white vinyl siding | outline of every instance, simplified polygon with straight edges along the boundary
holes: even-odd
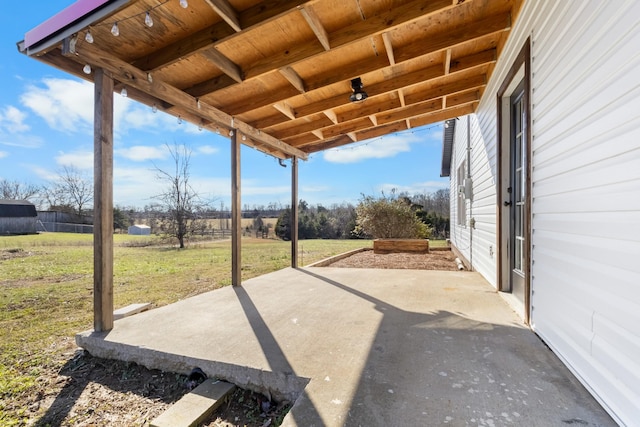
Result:
[[[472,121],[472,156],[471,169],[474,181],[474,196],[470,216],[476,220],[472,249],[468,240],[453,243],[468,257],[472,255],[474,267],[495,286],[498,254],[490,255],[489,247],[496,249],[496,92],[527,38],[531,37],[532,186],[531,285],[531,325],[621,425],[636,425],[640,419],[640,250],[640,42],[640,1],[538,1],[526,0]],[[452,169],[463,159],[466,140],[465,118],[460,118],[455,140]],[[462,234],[452,222],[451,235]]]

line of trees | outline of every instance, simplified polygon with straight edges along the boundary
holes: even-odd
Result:
[[[412,195],[392,191],[391,195],[378,198],[364,195],[357,206],[347,203],[326,207],[320,204],[313,206],[302,199],[298,205],[298,235],[300,239],[342,239],[386,236],[392,229],[399,237],[408,234],[425,237],[448,238],[449,222],[449,191],[444,189],[436,192]],[[154,165],[157,180],[163,184],[163,191],[153,198],[158,202],[147,206],[141,211],[134,208],[114,208],[114,229],[124,229],[143,218],[151,227],[153,232],[175,238],[182,249],[185,245],[185,238],[193,234],[204,234],[212,231],[213,226],[209,220],[216,217],[228,225],[229,212],[225,212],[223,204],[217,213],[212,201],[203,200],[190,184],[190,167],[191,151],[188,146],[176,144],[172,146],[165,144],[173,162],[171,169],[162,169]],[[80,218],[85,214],[92,214],[93,190],[93,179],[75,168],[65,165],[48,185],[40,186],[3,179],[0,183],[0,197],[4,199],[29,200],[41,209],[44,204],[50,209],[75,214]],[[262,218],[278,216],[275,232],[277,236],[285,240],[291,240],[290,218],[292,209],[272,203],[267,206],[245,206],[244,217],[254,218],[252,227],[257,234],[266,232]],[[404,216],[404,222],[396,222],[397,216]]]
[[[336,239],[382,237],[388,237],[391,233],[401,238],[404,234],[441,239],[447,238],[449,231],[449,190],[438,190],[437,192],[412,195],[393,191],[389,196],[382,194],[379,198],[364,195],[357,206],[347,203],[325,207],[321,205],[314,206],[303,200],[298,201],[298,238],[303,239]],[[275,228],[276,235],[284,240],[291,240],[290,218],[292,210],[287,206],[279,215]],[[402,221],[397,218],[404,216]],[[407,230],[412,227],[412,231]]]

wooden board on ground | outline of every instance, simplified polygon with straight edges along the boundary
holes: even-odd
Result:
[[[197,387],[192,391],[184,396],[180,400],[151,422],[150,427],[190,427],[195,426],[202,422],[216,409],[223,403],[224,397],[228,394],[235,388],[234,384],[216,380],[208,379]]]

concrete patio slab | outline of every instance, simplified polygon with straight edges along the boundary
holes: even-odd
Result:
[[[79,333],[77,343],[96,356],[132,361],[146,366],[186,374],[197,365],[210,376],[296,402],[283,424],[289,426],[314,426],[517,425],[538,426],[571,425],[608,426],[616,424],[552,352],[519,319],[480,274],[465,272],[323,268],[286,269],[246,281],[241,288],[227,287],[116,321],[114,329],[108,333]]]

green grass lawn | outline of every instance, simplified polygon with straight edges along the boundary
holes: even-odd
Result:
[[[20,425],[24,421],[20,415],[26,409],[20,405],[24,396],[35,393],[39,376],[44,370],[59,369],[75,348],[74,334],[93,328],[93,235],[57,233],[45,233],[41,235],[0,237],[0,425]],[[231,245],[229,241],[191,242],[186,249],[180,250],[157,237],[114,235],[114,307],[118,308],[137,302],[149,302],[156,306],[164,305],[204,292],[229,285],[231,281]],[[258,239],[242,239],[242,276],[244,280],[278,270],[290,266],[290,243],[276,240]],[[356,240],[300,240],[299,245],[299,265],[303,266],[336,254],[363,247],[372,247],[372,241]],[[443,246],[446,242],[430,241],[431,246]]]
[[[64,363],[62,355],[76,347],[73,339],[74,333],[93,328],[93,256],[92,235],[57,233],[45,233],[31,236],[1,236],[0,242],[0,425],[20,425],[22,408],[13,403],[23,394],[32,392],[42,370],[54,368]],[[156,306],[168,304],[187,297],[228,285],[231,281],[231,249],[229,241],[191,243],[188,248],[180,250],[164,243],[158,237],[114,235],[114,304],[116,308],[136,302],[149,302]],[[284,268],[290,265],[290,243],[276,240],[242,239],[242,276],[244,280]],[[299,242],[300,265],[306,265],[324,258],[356,248],[371,246],[371,241],[353,240],[305,240]]]

